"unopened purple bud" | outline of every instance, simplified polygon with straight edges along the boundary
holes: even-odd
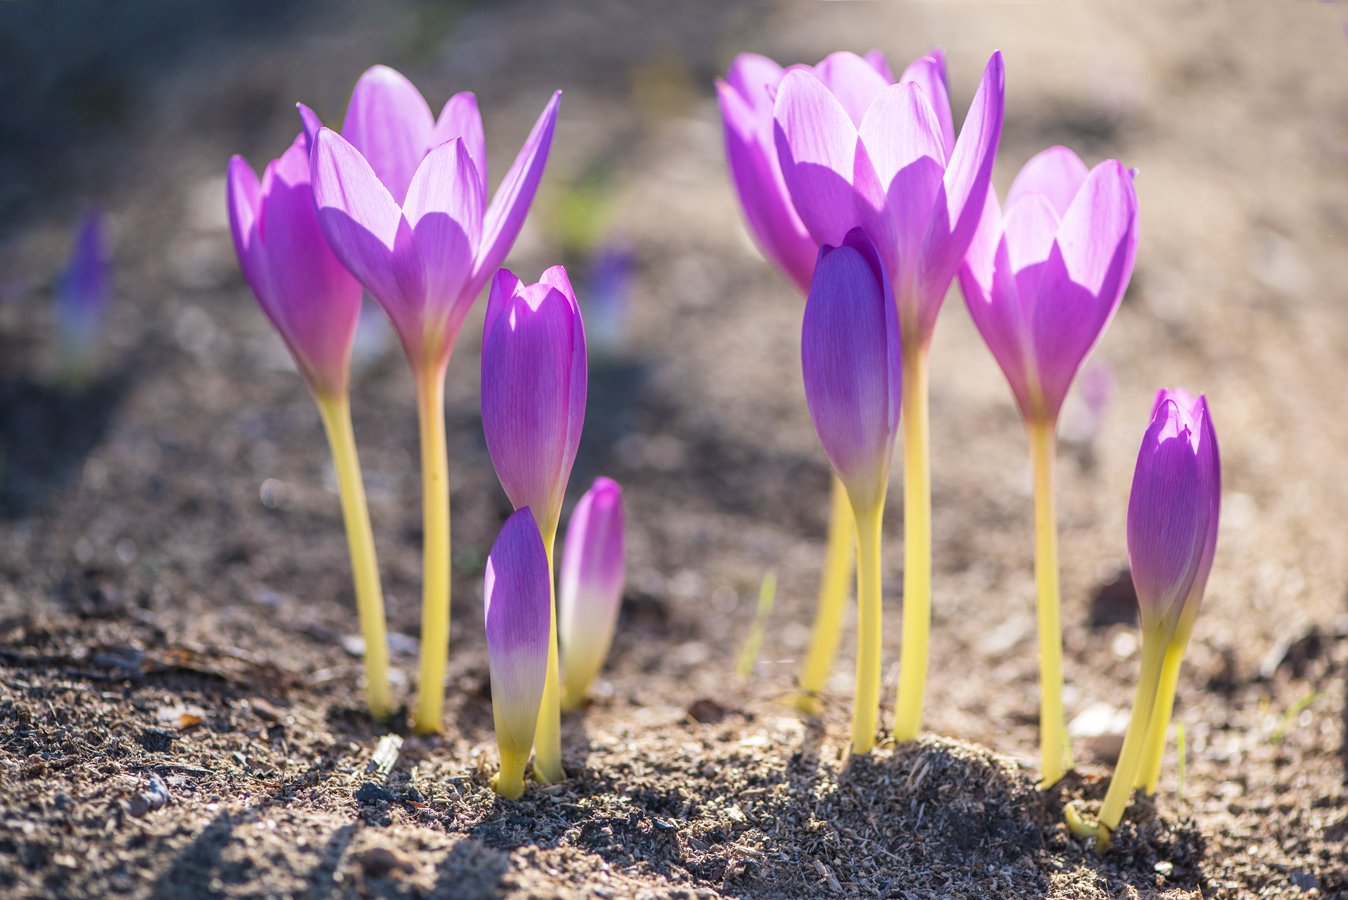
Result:
[[[62,352],[67,368],[74,372],[83,372],[91,361],[94,345],[112,294],[111,263],[104,231],[103,215],[97,210],[92,210],[83,219],[77,233],[68,264],[60,279],[57,297],[57,314]]]
[[[545,537],[555,533],[565,489],[576,456],[585,413],[588,381],[585,334],[575,296],[564,268],[558,265],[545,271],[537,284],[525,285],[511,271],[502,268],[493,281],[485,320],[481,369],[481,411],[487,447],[503,489],[517,509],[527,506],[534,510]]]
[[[581,301],[590,348],[599,356],[615,356],[623,344],[633,287],[635,260],[630,248],[622,244],[608,244],[600,248],[595,254],[589,267],[587,289]]]
[[[1159,391],[1138,456],[1128,510],[1127,527],[1129,558],[1144,630],[1162,629],[1173,638],[1186,639],[1201,602],[1213,559],[1217,538],[1221,491],[1220,460],[1216,437],[1204,396],[1194,401],[1185,391]]]
[[[558,613],[563,681],[567,704],[572,706],[580,704],[608,654],[617,622],[625,575],[624,536],[624,512],[621,487],[613,480],[601,476],[579,501],[571,514],[561,560]]]
[[[801,351],[806,398],[815,428],[833,469],[846,488],[855,510],[870,507],[882,501],[900,413],[901,364],[900,337],[894,298],[883,262],[868,236],[861,229],[853,229],[840,247],[824,247],[820,252],[804,314]]]

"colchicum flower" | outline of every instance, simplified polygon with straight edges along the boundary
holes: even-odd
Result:
[[[819,253],[802,325],[801,355],[806,397],[813,423],[836,476],[845,487],[855,519],[858,542],[858,648],[852,746],[855,753],[867,753],[874,745],[879,702],[881,629],[880,538],[889,466],[899,421],[902,373],[899,327],[888,275],[877,250],[862,229],[853,229],[838,248],[826,246]]]
[[[1094,835],[1103,849],[1122,818],[1133,787],[1142,785],[1149,795],[1155,792],[1174,701],[1179,668],[1197,616],[1214,559],[1219,521],[1221,485],[1219,447],[1204,396],[1195,400],[1182,390],[1159,391],[1137,461],[1127,516],[1128,551],[1143,635],[1141,670],[1134,707],[1117,766],[1097,823],[1087,823],[1069,809],[1069,822],[1078,834]]]
[[[874,50],[861,57],[849,52],[832,53],[817,65],[784,67],[762,56],[747,53],[737,56],[723,81],[717,82],[727,159],[732,179],[749,231],[765,256],[806,295],[820,245],[798,216],[781,170],[774,135],[774,100],[786,72],[799,70],[813,75],[837,98],[857,125],[869,104],[895,80],[882,54]],[[800,675],[796,706],[804,712],[815,713],[837,652],[851,577],[853,537],[851,512],[842,486],[834,480],[826,554],[815,621]],[[943,53],[938,50],[912,63],[898,80],[920,85],[940,124],[943,140],[948,147],[954,143]]]
[[[549,566],[540,533],[528,507],[513,512],[506,522],[489,553],[484,576],[484,610],[494,722],[502,769],[492,784],[497,793],[511,800],[520,797],[523,791],[523,775],[533,741],[546,679],[550,622],[551,590]]]
[[[317,402],[333,454],[353,570],[358,612],[365,644],[367,699],[373,716],[383,718],[393,710],[387,675],[388,659],[383,603],[376,557],[350,415],[348,390],[350,354],[361,302],[361,287],[336,259],[320,232],[311,184],[306,139],[302,134],[281,157],[267,165],[261,182],[243,157],[233,156],[227,174],[228,211],[234,245],[244,275],[263,310],[287,346]]]
[[[558,605],[563,705],[569,708],[581,706],[590,685],[602,666],[610,648],[618,617],[625,578],[624,511],[621,487],[614,480],[600,477],[580,499],[571,514],[562,553]]]
[[[385,309],[401,340],[417,381],[423,482],[425,581],[423,603],[422,652],[416,726],[422,733],[440,730],[445,662],[449,637],[449,491],[443,416],[444,372],[457,335],[474,300],[502,261],[519,233],[543,171],[554,131],[559,95],[553,95],[491,201],[487,203],[487,166],[481,119],[472,93],[452,96],[437,120],[416,87],[394,70],[379,65],[365,72],[354,89],[341,135],[319,125],[316,116],[301,106],[306,130],[313,134],[312,168],[320,225],[335,254]]]
[[[904,496],[904,610],[903,643],[894,732],[899,741],[915,739],[920,731],[930,628],[931,529],[928,417],[927,355],[937,313],[975,233],[985,203],[1003,119],[1004,75],[1001,53],[992,54],[958,139],[945,113],[944,78],[939,61],[926,64],[924,78],[884,87],[869,100],[838,94],[812,72],[789,71],[780,82],[774,106],[775,140],[783,179],[800,220],[817,244],[838,244],[851,229],[862,226],[873,241],[891,279],[903,342]]]
[[[93,364],[95,344],[112,294],[112,274],[103,216],[98,210],[92,210],[81,221],[67,266],[58,283],[56,312],[60,346],[61,368],[70,383],[79,387],[85,381]]]
[[[1064,147],[1053,147],[1032,158],[1015,178],[1004,214],[993,191],[989,191],[983,216],[960,273],[960,284],[972,317],[1009,382],[1029,434],[1035,475],[1036,571],[1041,662],[1041,742],[1043,781],[1049,786],[1063,777],[1068,751],[1062,700],[1061,628],[1053,474],[1059,414],[1068,391],[1082,363],[1112,317],[1128,284],[1136,254],[1138,205],[1131,172],[1116,161],[1103,162],[1090,172],[1076,154]]]
[[[550,565],[565,490],[577,452],[585,411],[588,384],[585,335],[575,295],[564,267],[556,266],[545,271],[537,284],[525,285],[510,270],[502,269],[493,280],[484,324],[481,388],[482,421],[488,451],[502,486],[515,507],[534,509]],[[535,770],[542,780],[553,783],[566,777],[561,765],[558,661],[555,610],[548,664],[548,680],[540,713]]]

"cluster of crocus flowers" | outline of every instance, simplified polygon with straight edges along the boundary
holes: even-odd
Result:
[[[938,310],[959,269],[982,215],[1003,119],[1004,77],[1001,54],[995,52],[987,65],[958,138],[951,121],[942,60],[932,55],[911,67],[912,79],[883,87],[874,93],[837,90],[811,71],[789,70],[778,85],[773,109],[775,143],[783,181],[802,224],[818,245],[838,245],[853,228],[863,228],[876,248],[891,283],[903,348],[904,542],[903,633],[894,732],[897,740],[914,740],[920,731],[927,668],[931,583],[931,512],[928,420],[927,359]]]
[[[418,90],[398,72],[377,66],[363,74],[351,98],[342,134],[320,127],[312,112],[300,109],[311,137],[313,182],[320,226],[335,254],[386,311],[398,334],[414,374],[417,388],[423,494],[424,586],[418,697],[414,717],[418,732],[440,731],[449,634],[450,580],[449,484],[443,406],[445,372],[457,335],[475,298],[503,260],[521,228],[544,168],[555,125],[558,94],[549,102],[489,205],[487,201],[487,164],[481,119],[473,94],[459,93],[450,99],[437,119]]]
[[[59,340],[60,368],[67,381],[77,387],[84,382],[94,361],[96,341],[112,294],[111,264],[103,214],[93,209],[81,220],[67,265],[57,284],[56,313]]]
[[[363,637],[367,699],[372,715],[382,719],[393,710],[387,674],[388,658],[383,603],[374,544],[351,421],[348,386],[350,353],[361,302],[361,288],[333,254],[319,229],[311,181],[307,138],[301,134],[282,156],[267,165],[261,181],[243,157],[235,156],[229,164],[227,183],[229,217],[234,244],[243,273],[269,320],[285,343],[317,402],[334,459],[353,572],[358,613]]]
[[[1082,363],[1112,317],[1128,284],[1136,252],[1138,210],[1132,172],[1110,160],[1089,171],[1073,151],[1055,146],[1033,157],[1014,180],[1004,212],[991,190],[978,231],[960,273],[960,284],[973,320],[1009,382],[1029,437],[1034,474],[1037,604],[1041,681],[1040,723],[1043,784],[1053,785],[1065,774],[1068,751],[1062,696],[1063,685],[1057,535],[1053,490],[1053,472],[1059,414],[1068,391]]]
[[[1194,398],[1179,389],[1159,391],[1137,460],[1127,515],[1127,537],[1130,566],[1139,606],[1142,641],[1141,669],[1132,713],[1116,769],[1096,823],[1088,822],[1069,807],[1067,817],[1075,833],[1094,837],[1101,848],[1107,847],[1121,820],[1134,787],[1141,786],[1151,795],[1156,789],[1173,708],[1179,669],[1201,604],[1215,553],[1219,520],[1221,485],[1219,448],[1205,397]]]
[[[801,357],[807,402],[815,428],[836,477],[843,486],[853,514],[857,541],[859,625],[852,735],[853,753],[868,753],[875,744],[881,674],[881,604],[880,551],[883,514],[890,462],[899,422],[902,374],[901,345],[896,309],[885,265],[867,234],[860,228],[850,231],[840,246],[821,249],[806,304],[801,339]]]

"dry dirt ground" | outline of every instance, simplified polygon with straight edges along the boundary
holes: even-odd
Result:
[[[33,0],[0,5],[0,78],[4,78],[0,360],[0,892],[6,896],[577,896],[1240,897],[1347,896],[1348,553],[1345,548],[1348,350],[1348,8],[1332,4],[1253,2],[662,4],[274,4],[49,4]],[[597,243],[628,245],[637,263],[625,336],[593,366],[590,412],[572,497],[600,472],[621,480],[629,503],[630,576],[618,641],[593,706],[564,722],[569,782],[502,803],[488,789],[494,753],[480,613],[482,556],[508,510],[485,455],[477,408],[478,308],[451,363],[447,408],[454,487],[455,615],[445,736],[407,739],[390,773],[369,768],[384,727],[362,715],[351,590],[331,468],[313,405],[238,275],[224,225],[222,171],[232,151],[262,162],[296,132],[292,103],[304,98],[335,123],[358,72],[377,61],[403,68],[438,106],[455,89],[478,91],[497,176],[554,87],[566,91],[549,175],[511,264],[529,274],[562,259],[582,273]],[[946,304],[932,357],[936,597],[926,739],[846,761],[851,655],[844,651],[822,717],[804,721],[784,704],[804,645],[821,555],[827,479],[798,385],[799,300],[748,244],[726,179],[711,81],[740,49],[811,62],[834,48],[881,48],[898,65],[938,44],[947,48],[958,118],[992,49],[1007,54],[1008,112],[997,181],[1003,190],[1022,161],[1054,141],[1138,167],[1143,236],[1132,289],[1094,358],[1116,385],[1097,428],[1077,416],[1059,462],[1068,695],[1079,773],[1050,793],[1034,788],[1037,701],[1028,461],[1009,394],[955,292]],[[1150,398],[1161,384],[1207,391],[1223,444],[1226,490],[1218,558],[1181,685],[1177,716],[1187,734],[1183,780],[1173,745],[1157,803],[1137,802],[1113,851],[1101,856],[1064,832],[1062,803],[1102,797],[1138,662],[1122,535],[1126,493]],[[404,699],[412,694],[420,576],[419,501],[411,378],[374,319],[364,336],[353,399]],[[75,393],[54,377],[49,301],[74,223],[87,202],[101,203],[115,228],[116,291],[95,385]],[[896,487],[885,538],[887,699],[899,643],[902,525]],[[737,681],[733,665],[768,569],[781,581],[753,676]]]

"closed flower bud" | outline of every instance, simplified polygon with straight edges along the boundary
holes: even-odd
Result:
[[[568,706],[578,706],[607,656],[617,622],[625,575],[624,542],[624,512],[621,487],[611,479],[600,477],[580,500],[573,511],[568,525],[561,562],[558,611],[565,701]]]

